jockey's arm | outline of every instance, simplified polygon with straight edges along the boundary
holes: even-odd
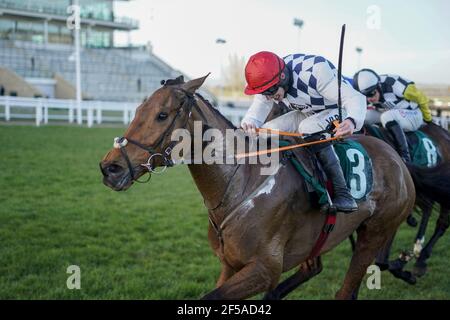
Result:
[[[273,105],[273,100],[267,98],[261,94],[256,94],[253,99],[252,103],[241,122],[241,127],[245,129],[246,126],[252,126],[258,128],[262,126],[264,122],[271,110]]]
[[[418,104],[423,116],[423,118],[425,122],[431,122],[432,118],[431,111],[429,107],[429,101],[427,97],[424,93],[417,89],[417,87],[413,84],[409,84],[406,88],[404,92],[404,97],[406,100],[415,102]]]
[[[357,91],[350,85],[342,81],[341,88],[341,93],[342,105],[347,114],[347,119],[349,118],[353,119],[354,127],[355,125],[354,131],[360,131],[363,125],[367,110],[366,98],[362,94]],[[314,71],[317,71],[317,90],[322,96],[328,100],[333,101],[337,104],[338,102],[338,82],[337,77],[327,63],[321,63],[316,66]]]

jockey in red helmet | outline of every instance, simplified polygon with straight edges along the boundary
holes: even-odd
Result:
[[[338,119],[338,85],[336,67],[322,56],[299,54],[294,54],[281,58],[271,52],[262,51],[250,57],[245,69],[246,84],[245,93],[249,95],[254,95],[254,100],[241,123],[242,128],[248,132],[253,132],[255,128],[262,127],[286,131],[310,134],[326,129],[334,120]],[[322,143],[310,147],[320,161],[325,172],[332,181],[334,189],[334,196],[333,203],[340,212],[351,212],[357,210],[357,204],[348,190],[338,158],[330,143]],[[366,112],[366,102],[364,96],[358,92],[344,79],[342,83],[342,98],[344,119],[336,131],[336,135],[344,137],[351,135],[355,130],[360,130],[363,124]],[[292,109],[292,111],[264,124],[266,118],[272,108],[273,102],[282,102]],[[311,135],[310,140],[322,139],[324,135]]]

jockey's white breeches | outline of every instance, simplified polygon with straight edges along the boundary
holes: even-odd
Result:
[[[420,109],[411,110],[407,109],[393,109],[382,112],[376,111],[378,110],[368,109],[366,115],[365,124],[369,124],[381,123],[385,127],[388,122],[392,121],[396,121],[400,126],[403,130],[408,132],[418,130],[423,123],[423,117]]]

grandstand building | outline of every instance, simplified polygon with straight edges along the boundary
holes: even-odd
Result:
[[[28,97],[44,97],[64,99],[74,99],[76,94],[75,85],[75,70],[73,38],[73,32],[67,27],[68,9],[73,0],[0,0],[0,95],[6,95]],[[117,47],[114,42],[114,33],[119,32],[130,32],[139,28],[138,22],[126,17],[118,17],[114,11],[114,0],[79,0],[81,20],[80,40],[82,45],[81,56],[82,99],[91,100],[120,101],[141,101],[160,86],[160,80],[180,75],[180,72],[175,70],[152,53],[150,46],[135,46]]]

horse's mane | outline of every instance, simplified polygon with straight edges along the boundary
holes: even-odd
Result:
[[[209,101],[200,94],[196,92],[195,94],[211,111],[225,122],[230,128],[235,129],[237,128],[214,107],[212,105]],[[181,74],[180,76],[174,79],[161,80],[161,85],[165,86],[163,87],[169,86],[173,86],[180,85],[185,83],[183,74],[182,76]]]
[[[195,94],[211,111],[225,122],[230,128],[235,129],[237,128],[224,116],[220,113],[218,109],[214,108],[211,103],[200,94],[196,92]]]

